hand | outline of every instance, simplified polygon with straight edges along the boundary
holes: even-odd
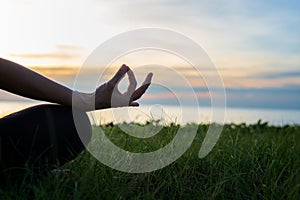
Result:
[[[143,83],[138,89],[136,89],[137,83],[133,72],[127,65],[123,64],[113,78],[106,83],[98,87],[93,95],[95,99],[95,109],[101,109],[118,107],[129,106],[139,106],[139,104],[135,101],[139,99],[145,92],[151,83],[151,81],[153,74],[151,73],[148,74]],[[129,83],[128,87],[126,92],[122,93],[118,90],[118,84],[124,77],[126,73],[128,75]]]

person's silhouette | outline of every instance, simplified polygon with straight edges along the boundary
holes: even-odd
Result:
[[[72,90],[20,65],[10,61],[0,58],[0,88],[9,92],[29,98],[53,103],[55,104],[49,104],[34,106],[4,117],[0,119],[0,169],[6,169],[14,167],[24,167],[26,163],[30,166],[35,164],[48,166],[66,163],[78,155],[85,147],[79,137],[73,120],[72,107],[73,105],[73,112],[77,112],[80,118],[87,140],[83,143],[88,143],[91,136],[91,126],[86,111],[124,106],[138,106],[137,100],[143,95],[151,83],[152,73],[148,74],[142,86],[136,89],[136,80],[132,71],[128,66],[122,65],[112,79],[97,88],[95,92],[91,93],[84,93]],[[128,90],[124,93],[120,93],[117,88],[117,84],[127,73],[129,80]]]

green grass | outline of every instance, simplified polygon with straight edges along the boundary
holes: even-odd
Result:
[[[177,161],[162,169],[153,172],[137,174],[127,173],[114,170],[96,161],[86,150],[73,161],[61,167],[72,170],[69,174],[53,176],[49,173],[37,179],[28,172],[26,180],[18,184],[11,181],[7,186],[3,186],[0,190],[0,199],[121,199],[296,199],[300,199],[300,126],[294,126],[274,127],[260,121],[255,125],[237,124],[231,124],[225,125],[219,141],[209,155],[202,159],[198,159],[198,152],[209,125],[187,125],[198,127],[198,133],[191,147]],[[172,140],[178,128],[175,124],[163,127],[160,133],[148,139],[139,139],[126,135],[116,126],[94,127],[94,135],[102,128],[113,143],[124,149],[135,152],[149,152],[160,148]]]

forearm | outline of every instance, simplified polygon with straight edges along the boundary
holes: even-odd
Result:
[[[0,59],[0,77],[1,75],[0,84],[0,88],[5,90],[28,98],[56,103],[68,106],[72,106],[72,90],[49,79],[35,72],[20,65],[4,59]]]

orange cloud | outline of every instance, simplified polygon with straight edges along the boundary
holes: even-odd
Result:
[[[67,51],[79,51],[83,50],[83,47],[75,45],[59,44],[61,45],[56,45],[56,47],[58,50]]]
[[[69,59],[76,58],[80,56],[79,54],[78,54],[60,53],[32,53],[28,54],[9,54],[9,56],[22,58],[29,59]]]
[[[76,76],[76,75],[78,72],[79,68],[77,67],[29,67],[30,69],[46,76],[53,77],[64,76],[62,77],[71,76]]]
[[[189,93],[179,92],[174,94],[170,93],[165,93],[153,94],[149,94],[147,93],[143,95],[143,98],[146,99],[150,100],[155,99],[153,100],[162,99],[175,99],[177,98],[190,99],[195,97],[200,98],[210,98],[210,93],[208,92],[201,92]]]

